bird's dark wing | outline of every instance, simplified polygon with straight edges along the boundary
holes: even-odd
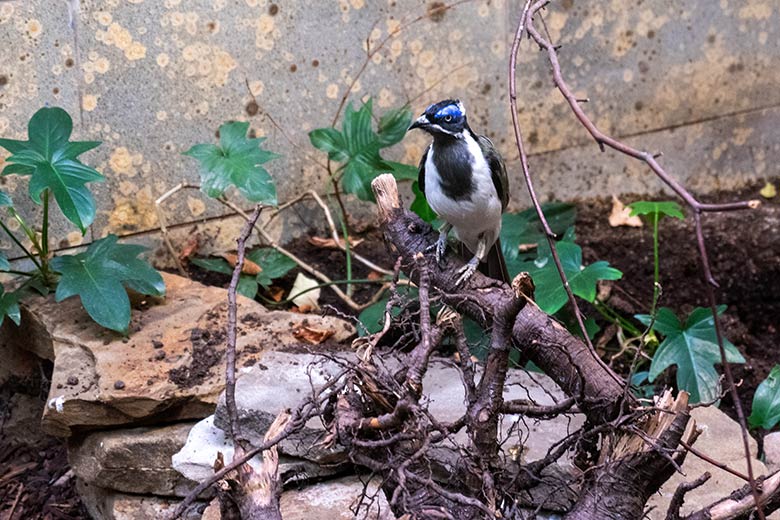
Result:
[[[509,201],[509,194],[508,177],[504,161],[500,154],[488,137],[481,135],[477,135],[476,138],[478,144],[489,165],[494,186],[502,204],[502,211],[506,209]]]
[[[431,146],[429,145],[425,150],[419,163],[418,170],[419,168],[418,177],[418,186],[424,197],[425,195],[425,165],[429,151]]]

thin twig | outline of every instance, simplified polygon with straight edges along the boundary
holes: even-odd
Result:
[[[199,189],[200,186],[182,182],[172,188],[155,200],[155,208],[163,240],[176,265],[177,269],[182,276],[188,277],[188,273],[181,262],[179,255],[171,242],[167,226],[167,220],[162,209],[162,203],[169,198],[178,192],[184,189]]]
[[[562,266],[556,247],[555,240],[556,236],[552,231],[541,207],[532,181],[518,117],[517,100],[517,82],[516,77],[517,57],[523,33],[524,33],[531,0],[526,0],[515,35],[510,55],[509,66],[509,86],[510,108],[516,142],[520,157],[521,167],[530,198],[542,225],[549,245],[554,263],[558,272],[583,338],[583,339],[593,352],[593,346],[582,318],[582,314]]]
[[[578,411],[575,406],[575,399],[571,396],[559,402],[552,405],[541,405],[525,399],[521,399],[503,402],[501,412],[505,414],[521,414],[530,417],[548,417],[561,414],[570,413],[577,413]]]
[[[228,414],[230,433],[236,453],[241,449],[238,439],[241,435],[235,398],[235,377],[237,322],[237,289],[244,263],[246,247],[246,243],[254,228],[262,209],[262,205],[256,205],[237,241],[237,257],[228,291],[228,313],[226,359],[226,406]]]
[[[670,501],[665,520],[680,520],[680,510],[684,502],[685,494],[701,486],[711,478],[711,474],[709,472],[705,472],[693,481],[679,484]]]
[[[732,468],[725,464],[710,457],[684,441],[679,442],[684,448],[697,457],[712,465],[729,473],[747,482],[750,482],[750,477]]]
[[[331,289],[348,305],[355,310],[363,310],[380,299],[383,291],[379,291],[367,302],[363,304],[359,304],[334,285],[332,280],[309,264],[302,260],[286,249],[281,246],[261,227],[255,227],[256,230],[268,244],[271,247],[288,257],[295,262],[302,268],[323,282],[329,284]],[[229,200],[222,198],[218,198],[217,200],[233,210],[246,220],[250,219],[246,212]]]
[[[701,203],[684,187],[661,167],[652,153],[636,149],[600,131],[584,112],[578,99],[564,81],[555,45],[541,35],[535,27],[533,19],[537,12],[549,3],[549,0],[539,0],[529,9],[525,10],[516,36],[510,75],[514,69],[516,50],[522,35],[521,26],[526,22],[528,34],[546,52],[551,66],[555,85],[564,97],[577,118],[595,140],[602,150],[607,146],[625,155],[646,163],[658,178],[668,186],[693,210],[696,230],[696,239],[704,277],[708,302],[711,309],[722,363],[740,425],[749,481],[759,520],[766,520],[760,502],[760,494],[755,481],[749,445],[747,425],[741,403],[725,351],[713,287],[718,286],[711,272],[701,224],[701,213],[757,208],[761,202],[757,200],[742,201],[720,204]],[[514,81],[510,81],[511,97],[514,101]],[[517,116],[513,109],[512,118],[516,122]]]
[[[24,483],[20,483],[16,495],[9,512],[8,513],[8,520],[12,520],[13,515],[21,497],[24,487]]]

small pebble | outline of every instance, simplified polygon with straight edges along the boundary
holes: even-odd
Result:
[[[67,384],[71,386],[74,386],[78,384],[79,383],[79,379],[77,377],[73,376],[69,376],[67,380]]]
[[[165,345],[160,341],[156,340],[152,340],[152,344],[153,348],[158,349],[163,347]]]
[[[116,380],[114,384],[114,388],[118,390],[121,390],[125,388],[125,384],[123,381],[119,380]]]
[[[156,360],[160,360],[164,359],[166,355],[165,351],[161,350],[160,350],[155,353],[155,358]]]

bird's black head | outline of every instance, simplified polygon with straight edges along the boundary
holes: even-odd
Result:
[[[433,135],[449,135],[455,137],[460,137],[467,126],[466,112],[462,103],[458,100],[454,100],[448,99],[429,106],[421,116],[413,122],[409,129],[419,128]]]

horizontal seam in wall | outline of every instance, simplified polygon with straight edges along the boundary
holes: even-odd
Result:
[[[770,105],[726,113],[699,119],[641,131],[614,136],[617,140],[629,139],[645,135],[667,131],[671,131],[690,126],[706,123],[737,116],[750,114],[773,109],[780,107],[780,103],[776,103]],[[568,146],[540,152],[530,153],[528,157],[540,157],[572,149],[581,148],[595,144],[592,139],[585,143]],[[513,156],[510,160],[517,160],[519,156]],[[587,132],[584,128],[582,132]]]

